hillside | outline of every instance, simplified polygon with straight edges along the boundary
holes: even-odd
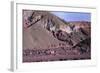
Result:
[[[23,13],[23,62],[28,62],[43,61],[62,60],[79,59],[89,59],[91,58],[90,54],[91,54],[90,50],[91,40],[91,31],[90,22],[83,21],[71,22],[67,22],[54,15],[49,12],[45,11],[35,11],[29,10],[31,11],[24,10]]]

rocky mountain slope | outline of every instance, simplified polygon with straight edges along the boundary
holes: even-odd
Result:
[[[42,61],[60,60],[71,59],[79,59],[81,58],[86,59],[90,59],[90,52],[91,36],[91,32],[90,22],[81,21],[73,22],[67,22],[54,15],[49,12],[45,11],[35,11],[29,10],[31,11],[24,10],[23,13],[23,62],[27,62]],[[41,57],[42,55],[42,59]]]

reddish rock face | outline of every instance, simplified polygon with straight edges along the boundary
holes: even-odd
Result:
[[[91,24],[90,22],[81,21],[73,22],[67,22],[54,15],[49,12],[45,11],[41,11],[27,10],[23,10],[23,62],[33,62],[50,61],[56,61],[61,60],[59,61],[66,60],[75,60],[86,59],[90,59],[91,57]]]

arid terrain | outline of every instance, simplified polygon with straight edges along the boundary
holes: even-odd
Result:
[[[83,21],[75,21],[67,22],[62,19],[61,19],[53,14],[47,11],[41,11],[27,10],[23,10],[23,62],[34,62],[51,61],[56,61],[73,60],[82,60],[91,59],[91,22]]]

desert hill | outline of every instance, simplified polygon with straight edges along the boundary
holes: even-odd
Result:
[[[38,60],[36,56],[35,56],[36,54],[32,55],[36,58],[33,58],[33,57],[28,60],[25,58],[29,56],[26,56],[31,54],[31,52],[34,51],[37,51],[37,55],[41,54],[42,57],[42,54],[48,53],[47,49],[48,51],[49,49],[49,54],[56,54],[60,52],[60,53],[64,54],[63,57],[63,59],[73,59],[74,56],[78,59],[82,58],[85,59],[90,58],[90,50],[91,40],[90,42],[91,36],[91,29],[90,22],[83,21],[79,21],[67,22],[63,20],[51,13],[47,11],[39,11],[29,10],[31,11],[24,10],[23,13],[23,52],[25,57],[24,58],[24,62],[26,61],[32,61],[30,62],[36,61],[40,61],[41,59],[39,55]],[[62,58],[62,56],[61,55],[57,56],[53,56],[48,59],[48,55],[47,58],[44,60],[57,60]],[[68,54],[68,53],[71,54],[71,53],[75,55],[69,55]],[[79,55],[79,53],[84,53],[81,55]],[[54,51],[50,51],[50,49],[52,50]],[[30,51],[29,50],[33,50],[32,51]],[[27,49],[28,51],[27,53]]]
[[[58,25],[67,25],[64,23],[59,19],[57,19],[57,17],[47,12],[34,12],[33,18],[34,17],[32,22],[29,22],[31,23],[27,26],[26,24],[26,27],[28,28],[24,29],[23,33],[24,31],[23,35],[24,39],[23,40],[24,44],[22,45],[24,45],[24,49],[32,49],[37,48],[35,49],[42,48],[40,49],[44,48],[43,49],[50,47],[50,45],[54,44],[56,46],[60,43],[66,43],[61,41],[60,41],[53,36],[52,32],[49,31],[52,30],[57,31],[55,30],[60,29],[57,27],[61,27]],[[42,17],[42,18],[36,21],[33,20],[36,20],[36,16],[38,16]],[[54,27],[56,29],[51,29]],[[50,26],[49,24],[50,22]]]

